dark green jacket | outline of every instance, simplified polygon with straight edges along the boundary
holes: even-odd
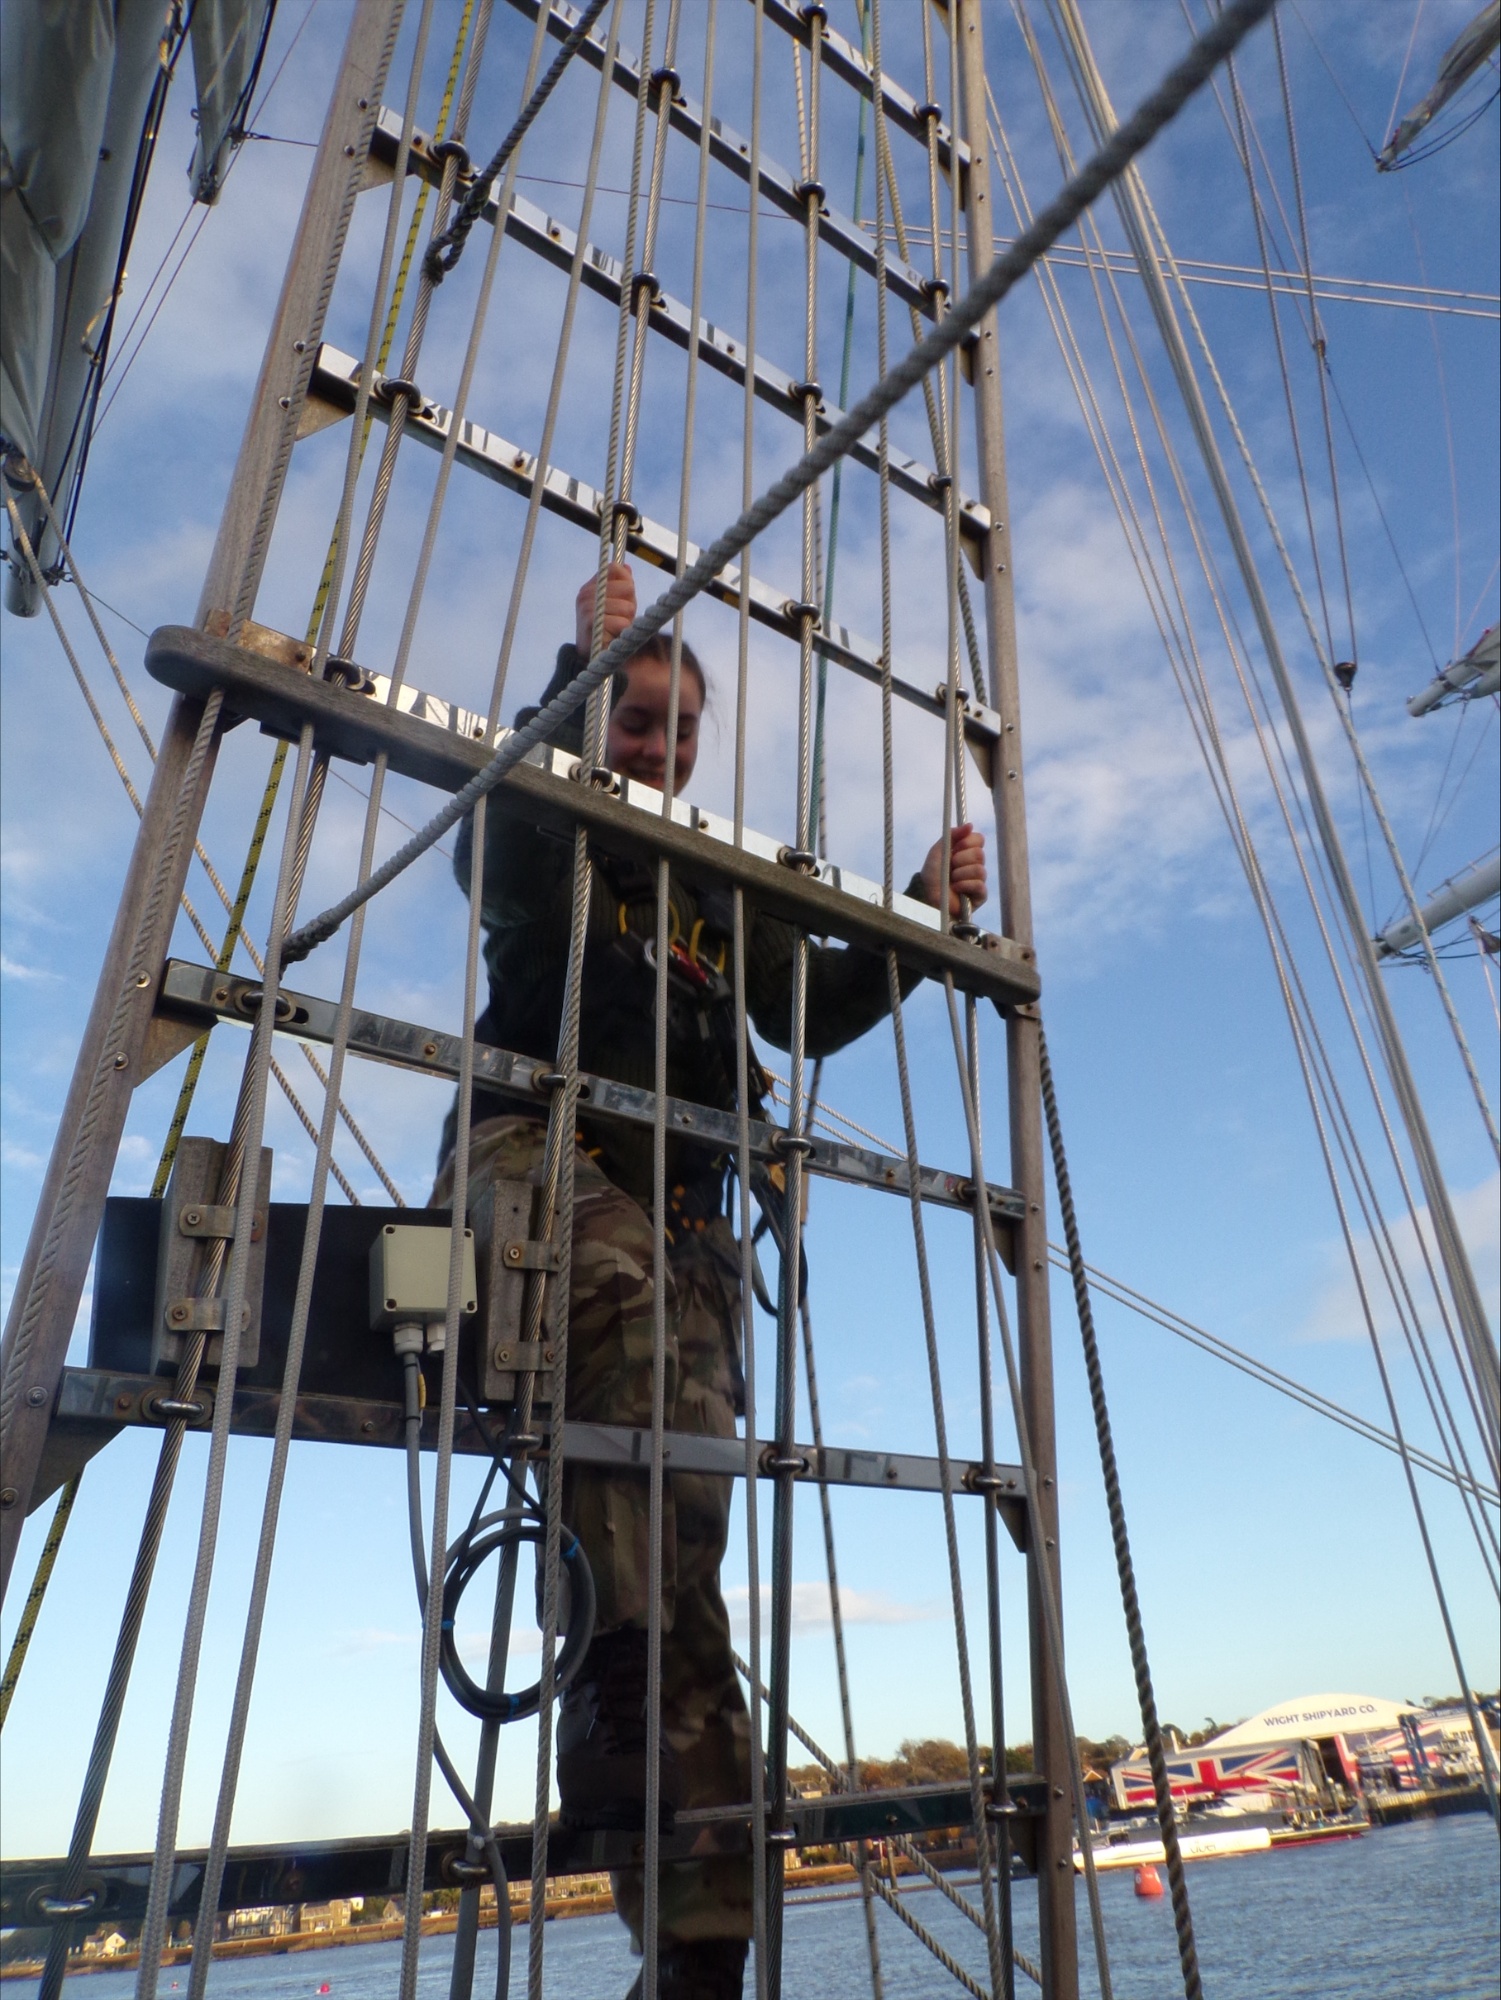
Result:
[[[557,1053],[572,911],[573,842],[493,810],[488,815],[482,913],[491,1002],[476,1027],[480,1040],[545,1060]],[[579,1059],[581,1068],[649,1091],[655,1086],[655,870],[592,850]],[[667,1086],[670,1095],[723,1110],[734,1110],[733,907],[729,891],[674,872],[670,884],[670,935],[682,950],[669,975]],[[882,955],[846,946],[812,943],[809,948],[806,1049],[811,1057],[832,1053],[867,1032],[889,1012],[887,972]],[[794,926],[746,906],[746,1008],[757,1032],[782,1050],[791,1045]],[[605,1171],[619,1186],[649,1207],[652,1188],[652,1136],[648,1129],[582,1116],[579,1124]],[[723,1164],[702,1147],[669,1141],[668,1186],[685,1185],[698,1212],[716,1212]],[[467,892],[472,858],[472,821],[463,822],[455,854],[455,876]],[[491,1116],[514,1106],[477,1090],[474,1116]],[[904,994],[917,976],[902,974]]]

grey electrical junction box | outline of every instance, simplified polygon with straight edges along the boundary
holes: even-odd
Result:
[[[442,1325],[447,1313],[451,1228],[387,1223],[373,1241],[370,1253],[370,1313],[372,1330],[389,1331],[402,1324]],[[478,1305],[474,1233],[466,1228],[460,1303],[461,1314],[474,1315]]]

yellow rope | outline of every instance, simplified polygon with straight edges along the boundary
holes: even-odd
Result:
[[[0,1686],[0,1728],[6,1719],[78,1489],[81,1475],[77,1474],[62,1489],[31,1587],[24,1605]]]

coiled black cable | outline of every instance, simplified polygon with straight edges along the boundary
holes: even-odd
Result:
[[[467,1524],[445,1554],[439,1667],[449,1691],[464,1709],[482,1720],[514,1721],[536,1713],[540,1703],[540,1683],[514,1692],[482,1686],[467,1672],[459,1656],[455,1634],[458,1609],[463,1594],[488,1557],[529,1542],[540,1547],[545,1538],[545,1520],[539,1505],[507,1461],[506,1448],[514,1435],[515,1409],[498,1439],[480,1411],[467,1382],[461,1385],[469,1414],[493,1460]],[[574,1677],[593,1637],[596,1603],[592,1573],[579,1539],[565,1527],[560,1552],[569,1586],[567,1614],[555,1671],[555,1685],[560,1692]],[[409,1518],[413,1563],[420,1601],[425,1601],[427,1584],[420,1487],[421,1378],[419,1357],[409,1353],[404,1359]],[[513,1498],[500,1512],[483,1512],[498,1476],[503,1476]]]

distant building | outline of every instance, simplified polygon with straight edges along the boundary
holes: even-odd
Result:
[[[1249,1811],[1312,1804],[1329,1804],[1373,1790],[1425,1789],[1474,1783],[1480,1776],[1479,1755],[1465,1709],[1414,1709],[1411,1705],[1357,1694],[1317,1694],[1274,1706],[1190,1749],[1178,1748],[1166,1760],[1173,1799],[1186,1807],[1230,1803]],[[1112,1767],[1111,1780],[1117,1810],[1151,1810],[1156,1798],[1143,1745]]]

